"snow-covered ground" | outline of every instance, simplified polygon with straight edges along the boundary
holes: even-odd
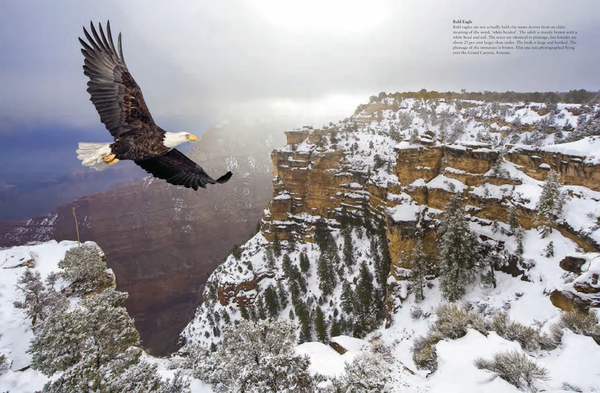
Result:
[[[508,104],[444,101],[405,99],[392,111],[393,99],[385,98],[383,108],[369,114],[365,110],[333,126],[334,130],[315,144],[307,140],[295,146],[286,146],[279,151],[320,155],[342,150],[344,154],[338,174],[357,173],[368,174],[368,181],[378,186],[424,187],[449,191],[462,191],[492,200],[510,199],[517,205],[533,211],[540,199],[543,183],[528,176],[515,164],[503,160],[499,168],[515,181],[513,185],[486,185],[471,187],[454,178],[461,171],[451,168],[431,180],[418,179],[411,185],[400,184],[392,171],[398,149],[415,148],[415,137],[426,144],[441,144],[442,138],[450,138],[454,149],[501,149],[508,143],[527,148],[523,143],[536,139],[537,149],[580,156],[588,165],[600,164],[600,137],[588,137],[572,143],[555,144],[555,134],[531,131],[511,133],[510,123],[536,126],[540,121],[553,122],[554,126],[577,125],[579,118],[570,111],[580,106],[559,104],[554,115],[540,115],[543,104]],[[332,378],[345,374],[345,365],[370,347],[373,341],[380,340],[390,348],[393,359],[389,374],[395,392],[489,392],[493,393],[520,392],[517,388],[487,371],[475,368],[474,359],[489,359],[496,353],[508,350],[524,351],[517,342],[508,340],[491,331],[486,335],[471,329],[460,339],[439,341],[436,345],[438,367],[435,372],[419,369],[414,362],[412,349],[416,338],[426,335],[436,318],[435,311],[444,302],[438,279],[430,279],[424,294],[425,300],[417,304],[405,280],[397,281],[391,276],[387,282],[400,287],[389,329],[381,327],[361,339],[340,335],[332,339],[348,351],[342,355],[321,342],[306,342],[296,347],[296,353],[307,355],[311,361],[310,372]],[[218,332],[243,317],[234,298],[253,301],[262,297],[269,286],[275,290],[283,303],[278,318],[289,319],[294,314],[283,268],[285,254],[293,266],[299,266],[302,253],[308,257],[311,266],[302,274],[307,287],[301,298],[313,309],[318,304],[330,323],[341,309],[343,280],[354,288],[361,279],[359,267],[364,263],[372,274],[377,267],[375,260],[381,249],[378,237],[360,226],[351,230],[353,265],[344,265],[344,233],[337,222],[327,220],[341,263],[335,267],[336,284],[331,295],[323,296],[317,264],[322,252],[317,244],[299,242],[292,251],[286,241],[281,245],[284,251],[280,256],[272,256],[273,245],[260,232],[241,247],[239,256],[230,255],[214,272],[207,283],[206,299],[182,334],[189,343],[196,342],[206,346],[221,341]],[[574,276],[560,269],[559,262],[566,256],[580,256],[586,259],[581,280],[600,271],[599,253],[586,253],[571,240],[555,230],[546,239],[533,229],[523,232],[524,260],[529,266],[527,281],[496,271],[497,288],[481,284],[478,280],[469,286],[460,304],[488,318],[503,312],[516,322],[548,332],[563,313],[548,300],[550,292],[573,285]],[[0,354],[7,355],[11,369],[0,376],[0,391],[35,392],[49,379],[35,370],[24,368],[31,362],[26,350],[32,337],[31,324],[23,310],[14,308],[12,303],[23,296],[16,286],[28,263],[44,277],[54,270],[68,249],[75,246],[76,242],[50,242],[0,251]],[[600,347],[592,338],[566,331],[557,349],[526,352],[526,356],[548,371],[550,379],[537,384],[537,388],[549,392],[600,392]],[[596,221],[600,213],[600,193],[581,186],[565,185],[564,223],[600,244],[600,229]],[[508,255],[517,251],[516,235],[508,235],[509,225],[472,217],[469,229],[495,245],[502,243]],[[425,209],[404,192],[386,195],[391,207],[385,211],[396,223],[413,221]],[[173,378],[179,363],[173,359],[159,359],[144,355],[145,360],[157,364],[163,378]],[[345,195],[357,200],[371,198],[364,183],[348,182],[342,186]],[[301,213],[284,222],[271,221],[272,226],[315,222],[319,217]],[[209,385],[193,378],[190,390],[200,393],[213,392]],[[428,220],[436,221],[442,211],[428,208]],[[283,191],[275,200],[284,201],[296,196]],[[552,242],[555,254],[547,256],[546,248]],[[384,291],[375,281],[373,291]],[[289,161],[290,168],[300,163]]]
[[[78,246],[76,241],[63,241],[59,243],[55,241],[50,241],[42,244],[21,246],[0,251],[0,353],[6,356],[11,368],[4,374],[0,376],[0,391],[19,392],[25,393],[39,391],[49,379],[39,372],[30,368],[19,372],[30,364],[30,355],[26,353],[30,341],[33,337],[30,320],[23,309],[14,308],[13,302],[23,300],[23,293],[17,289],[17,282],[29,266],[39,272],[43,281],[52,272],[59,270],[58,265],[68,249]]]

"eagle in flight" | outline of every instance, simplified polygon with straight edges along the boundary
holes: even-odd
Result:
[[[98,32],[90,22],[91,35],[84,27],[83,31],[88,42],[79,38],[84,56],[84,74],[90,78],[87,91],[91,95],[90,99],[100,115],[100,119],[114,138],[114,143],[79,143],[78,156],[83,165],[99,170],[107,168],[120,160],[132,160],[139,166],[155,177],[166,180],[170,184],[179,185],[196,190],[200,187],[205,188],[207,184],[226,183],[233,173],[229,172],[214,181],[202,168],[179,151],[175,147],[187,141],[198,141],[197,137],[186,132],[168,132],[156,125],[144,100],[141,90],[127,68],[122,52],[121,33],[118,37],[118,53],[113,40],[109,22],[106,24],[106,36],[100,23]]]

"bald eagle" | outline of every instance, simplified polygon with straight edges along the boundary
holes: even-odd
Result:
[[[202,168],[174,147],[187,141],[198,141],[197,137],[186,132],[168,132],[156,125],[146,105],[141,90],[130,73],[124,60],[120,33],[118,37],[118,53],[114,43],[108,21],[106,27],[107,37],[99,23],[99,33],[90,22],[91,36],[84,26],[83,30],[88,42],[79,38],[84,56],[84,74],[89,77],[88,92],[102,122],[114,138],[114,143],[79,143],[78,157],[84,165],[100,171],[121,160],[132,160],[139,166],[155,177],[166,180],[170,184],[179,185],[196,190],[200,187],[205,188],[207,184],[224,183],[228,181],[232,174],[228,172],[216,180],[210,177]]]

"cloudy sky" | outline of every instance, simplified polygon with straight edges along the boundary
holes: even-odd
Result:
[[[169,131],[189,131],[201,136],[210,125],[227,115],[241,114],[267,120],[286,114],[289,124],[318,126],[347,117],[359,105],[380,92],[427,90],[565,91],[576,89],[600,90],[598,71],[600,60],[600,1],[468,0],[445,1],[421,0],[177,0],[159,1],[131,0],[37,0],[0,0],[0,156],[3,160],[0,183],[34,184],[81,167],[74,152],[78,141],[106,142],[111,140],[89,99],[78,40],[84,24],[111,21],[114,33],[122,32],[124,53],[129,69],[142,89],[155,121]],[[524,51],[508,56],[452,56],[452,21],[456,19],[473,20],[473,24],[562,25],[577,31],[578,43],[574,51]]]
[[[0,0],[0,134],[47,124],[74,130],[98,126],[98,116],[88,99],[77,37],[81,35],[82,25],[110,19],[114,30],[122,32],[125,57],[129,68],[141,87],[155,119],[162,124],[193,128],[196,120],[203,127],[227,114],[240,111],[263,114],[320,112],[344,118],[359,104],[380,91],[433,90],[469,90],[562,91],[581,88],[600,90],[598,73],[600,32],[600,1],[581,0],[576,3],[549,0],[544,2],[515,0],[491,1],[374,0],[370,1],[334,0],[283,1],[279,0],[233,1],[174,0],[150,2],[142,0],[105,1],[67,0],[60,1]],[[561,24],[578,31],[578,44],[575,51],[529,51],[509,56],[456,56],[451,54],[452,19],[470,19],[476,24]]]

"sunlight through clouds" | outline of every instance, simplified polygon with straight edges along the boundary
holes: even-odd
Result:
[[[346,35],[363,33],[379,26],[385,21],[389,14],[389,0],[373,0],[369,2],[353,0],[332,0],[328,1],[316,0],[293,1],[259,0],[251,3],[258,13],[271,25],[299,34],[317,34]]]

